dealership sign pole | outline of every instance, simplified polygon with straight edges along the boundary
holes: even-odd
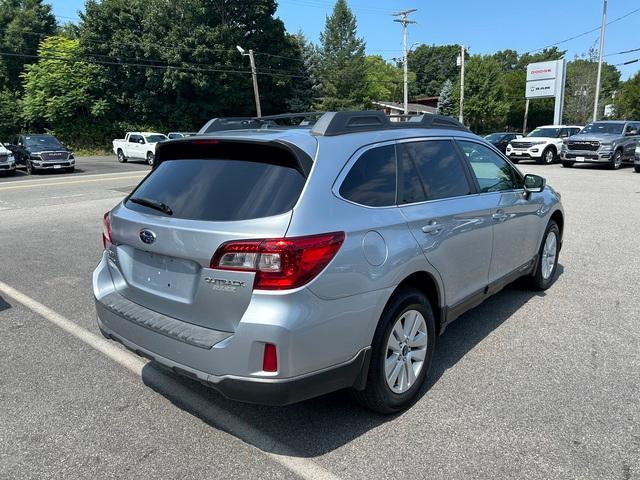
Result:
[[[529,64],[527,68],[526,87],[525,97],[527,101],[540,98],[555,98],[554,119],[554,124],[558,125],[562,124],[564,97],[566,78],[566,64],[564,59],[554,61],[540,62]],[[525,114],[524,127],[526,129],[528,107]]]

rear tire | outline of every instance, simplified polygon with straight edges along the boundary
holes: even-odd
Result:
[[[117,152],[117,156],[119,164],[120,163],[126,163],[127,161],[127,160],[124,155],[123,151],[119,149]]]
[[[562,161],[562,166],[566,168],[569,168],[573,167],[575,162],[571,161]]]
[[[558,226],[555,221],[551,220],[546,229],[539,249],[535,271],[530,278],[530,282],[533,289],[541,291],[548,289],[555,281],[557,277],[557,267],[559,256],[561,241],[560,232]]]
[[[425,379],[431,364],[435,347],[435,321],[431,305],[423,293],[413,288],[405,288],[395,293],[383,311],[372,341],[371,360],[364,391],[353,391],[354,398],[362,405],[376,412],[387,414],[395,413],[409,406],[416,398]]]

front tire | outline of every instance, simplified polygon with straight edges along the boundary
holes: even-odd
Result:
[[[622,165],[622,152],[618,149],[614,154],[614,155],[608,167],[612,170],[619,170]]]
[[[634,169],[636,173],[640,173],[640,165],[636,165],[635,164]]]
[[[148,152],[146,159],[146,161],[149,166],[153,166],[154,162],[154,154],[150,152]]]
[[[557,269],[561,240],[559,228],[555,221],[551,220],[545,231],[542,242],[540,246],[535,271],[531,276],[531,285],[536,290],[542,291],[548,289],[555,281],[557,277]]]
[[[556,158],[556,153],[554,149],[550,147],[547,147],[543,152],[541,157],[537,161],[537,163],[541,164],[550,165],[554,163]]]
[[[25,164],[26,170],[27,175],[32,175],[36,173],[36,169],[34,168],[29,160],[26,160]]]
[[[66,173],[74,173],[75,169],[75,167],[69,167],[65,169]]]
[[[571,161],[562,161],[562,166],[566,168],[569,168],[573,167],[575,162]]]
[[[435,347],[435,321],[431,305],[423,293],[413,288],[405,288],[394,294],[381,316],[372,343],[371,359],[365,389],[361,391],[354,391],[354,396],[359,403],[374,411],[385,414],[395,413],[407,407],[415,400],[430,367]]]
[[[516,158],[509,157],[511,161],[514,164],[518,164],[520,159]]]

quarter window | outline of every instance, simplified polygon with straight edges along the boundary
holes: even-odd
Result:
[[[509,164],[501,157],[489,148],[478,143],[465,141],[458,141],[465,155],[469,161],[482,193],[510,190],[522,188],[519,176]]]
[[[402,195],[399,203],[413,203],[428,200],[434,200],[469,195],[471,191],[462,162],[452,142],[448,140],[432,140],[418,142],[402,143],[398,145],[398,157],[402,172],[401,189]]]
[[[343,198],[362,205],[377,207],[396,205],[396,192],[397,174],[395,149],[393,145],[389,145],[371,149],[367,151],[358,159],[349,172],[342,184],[339,191]]]

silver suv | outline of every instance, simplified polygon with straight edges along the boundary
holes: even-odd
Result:
[[[282,406],[343,388],[352,388],[357,399],[370,408],[387,414],[404,408],[415,398],[429,370],[438,335],[456,318],[519,277],[527,277],[535,289],[546,289],[554,283],[565,221],[559,195],[539,176],[522,174],[499,151],[452,119],[431,114],[395,123],[380,112],[326,112],[311,128],[274,128],[270,119],[264,118],[266,128],[222,132],[212,136],[198,136],[158,144],[153,170],[123,202],[104,215],[104,253],[92,279],[101,332],[142,356],[209,385],[231,399]]]

